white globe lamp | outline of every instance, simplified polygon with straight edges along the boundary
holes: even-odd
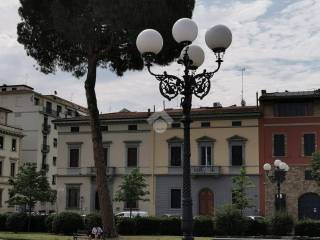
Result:
[[[136,40],[136,45],[138,49],[141,54],[149,53],[158,54],[161,50],[163,46],[163,39],[160,33],[157,31],[153,29],[145,29],[147,30],[143,30],[138,36]]]
[[[229,28],[224,25],[217,25],[207,30],[207,31],[205,35],[205,40],[208,47],[215,52],[224,52],[230,45],[232,41],[232,34]]]
[[[173,39],[174,37],[175,41],[179,43],[184,42],[193,42],[196,38],[198,34],[198,28],[196,23],[192,20],[188,18],[184,18],[177,20],[173,26],[172,31]]]

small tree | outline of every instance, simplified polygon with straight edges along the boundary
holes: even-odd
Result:
[[[32,163],[26,163],[20,167],[18,173],[15,178],[11,177],[9,179],[9,184],[13,187],[9,191],[9,200],[6,202],[10,205],[20,205],[24,206],[28,213],[28,231],[30,231],[30,218],[32,209],[38,201],[45,202],[49,202],[53,203],[56,199],[56,191],[52,190],[50,187],[48,180],[43,171],[37,171],[36,164]]]
[[[135,202],[140,200],[143,201],[149,201],[149,199],[145,198],[144,197],[149,194],[149,191],[145,191],[145,189],[148,185],[146,184],[144,176],[140,173],[139,173],[138,169],[133,169],[130,174],[124,176],[121,184],[119,187],[118,191],[116,192],[114,200],[118,202],[125,202],[128,204],[130,213],[130,217],[131,219],[132,211],[132,206]]]
[[[320,152],[315,152],[312,157],[311,164],[312,171],[311,173],[314,180],[315,180],[319,187],[320,187]]]
[[[244,167],[241,167],[240,171],[240,175],[233,177],[232,181],[233,181],[232,195],[232,199],[234,207],[240,211],[242,215],[244,210],[244,209],[253,207],[252,203],[252,199],[248,197],[247,193],[247,189],[254,186],[253,182],[250,179],[246,174],[246,171]]]

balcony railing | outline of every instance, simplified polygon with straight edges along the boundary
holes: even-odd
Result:
[[[45,144],[42,144],[41,152],[44,153],[49,153],[50,149],[50,146]]]
[[[60,118],[62,114],[61,113],[61,112],[56,111],[51,108],[43,107],[42,113],[50,115],[56,118]]]
[[[191,174],[194,175],[219,175],[220,173],[220,167],[218,166],[191,166]]]
[[[46,135],[50,133],[51,129],[51,125],[47,124],[42,124],[42,130],[43,134],[45,134]]]
[[[94,167],[80,167],[78,168],[58,168],[57,171],[58,175],[77,176],[82,175],[91,176],[95,176],[96,174],[96,168]],[[114,167],[107,167],[107,173],[106,171],[107,176],[114,176],[116,171],[116,168]]]

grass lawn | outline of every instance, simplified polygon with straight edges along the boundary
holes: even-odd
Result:
[[[56,235],[44,233],[20,233],[4,232],[0,232],[0,239],[3,240],[73,240],[73,236],[68,236]],[[122,240],[179,240],[182,238],[178,236],[122,236],[117,239]],[[213,238],[196,238],[194,239],[201,240],[208,240]]]

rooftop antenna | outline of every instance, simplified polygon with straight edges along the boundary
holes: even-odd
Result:
[[[242,68],[241,70],[242,78],[242,83],[241,98],[241,106],[246,106],[246,103],[244,99],[243,88],[243,76],[245,69],[246,68]]]

